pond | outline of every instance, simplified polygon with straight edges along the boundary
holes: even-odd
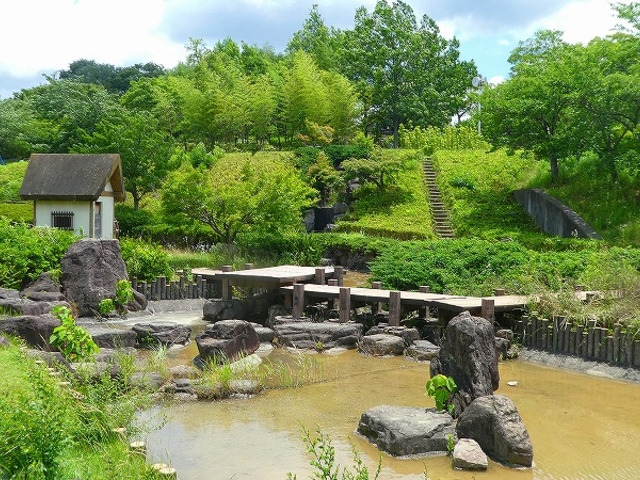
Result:
[[[428,377],[428,365],[397,358],[371,358],[349,351],[338,355],[314,354],[322,366],[322,377],[329,380],[292,389],[271,390],[251,398],[235,398],[214,402],[174,402],[162,409],[165,424],[147,438],[151,460],[168,462],[177,469],[179,480],[214,479],[284,479],[290,471],[300,480],[310,478],[309,456],[302,438],[302,427],[328,433],[336,450],[337,464],[352,467],[352,444],[371,470],[375,470],[380,454],[374,447],[354,433],[361,414],[375,405],[433,406],[433,401],[424,394],[424,385]],[[431,480],[501,479],[636,479],[640,465],[640,385],[551,368],[516,360],[501,364],[501,386],[498,392],[509,396],[518,407],[532,439],[535,465],[532,469],[516,471],[491,462],[487,472],[474,473],[451,470],[449,457],[413,459],[397,459],[383,454],[381,479],[423,479],[425,467]],[[176,362],[183,362],[196,354],[193,345],[172,354]],[[291,352],[275,350],[269,355],[272,361],[291,360]],[[515,387],[507,387],[507,381],[518,381]]]

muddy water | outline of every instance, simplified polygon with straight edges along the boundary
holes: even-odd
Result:
[[[164,411],[167,423],[149,436],[148,441],[152,458],[170,463],[177,468],[180,480],[211,479],[285,479],[287,472],[295,473],[298,479],[308,479],[312,468],[301,435],[301,426],[311,429],[319,428],[329,434],[337,451],[337,462],[344,466],[352,464],[351,443],[357,447],[367,465],[374,469],[380,453],[366,441],[354,434],[361,413],[371,407],[382,404],[414,406],[433,406],[432,400],[424,395],[424,384],[428,377],[428,366],[397,358],[367,358],[352,351],[337,355],[316,355],[322,360],[321,377],[328,381],[294,389],[273,391],[248,399],[230,399],[214,403],[202,402],[171,404]],[[381,479],[422,479],[425,466],[431,480],[501,479],[640,479],[640,385],[632,384],[538,366],[519,361],[513,361],[501,365],[502,386],[498,392],[508,395],[516,404],[529,430],[534,448],[535,468],[516,472],[491,462],[488,472],[474,473],[452,471],[448,457],[418,459],[395,459],[383,454]],[[173,355],[187,358],[194,352],[187,350]],[[518,381],[518,387],[507,387],[508,380]],[[272,357],[290,354],[275,350]]]

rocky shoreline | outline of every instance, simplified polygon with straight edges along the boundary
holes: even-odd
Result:
[[[555,354],[543,351],[524,349],[519,350],[519,358],[525,361],[550,367],[568,370],[582,373],[598,377],[640,383],[640,371],[632,367],[624,367],[614,366],[600,362],[587,360],[577,357],[572,356]]]

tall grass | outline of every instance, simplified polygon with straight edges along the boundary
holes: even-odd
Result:
[[[51,375],[46,365],[38,364],[26,355],[18,343],[14,343],[8,348],[0,350],[0,363],[3,373],[0,377],[0,478],[26,478],[36,480],[83,478],[102,479],[123,478],[127,479],[154,478],[151,468],[141,456],[130,455],[124,440],[113,433],[115,427],[126,427],[130,433],[135,431],[134,418],[139,409],[148,404],[150,396],[126,390],[122,381],[106,375],[98,381],[94,379],[78,380],[74,375],[66,378],[73,383],[60,382],[60,377]]]

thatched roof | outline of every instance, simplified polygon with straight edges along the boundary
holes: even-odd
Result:
[[[110,181],[116,201],[123,201],[125,197],[124,185],[121,162],[119,154],[32,154],[30,158],[20,192],[21,197],[26,200],[45,199],[70,200],[97,200],[103,192],[108,181]]]

